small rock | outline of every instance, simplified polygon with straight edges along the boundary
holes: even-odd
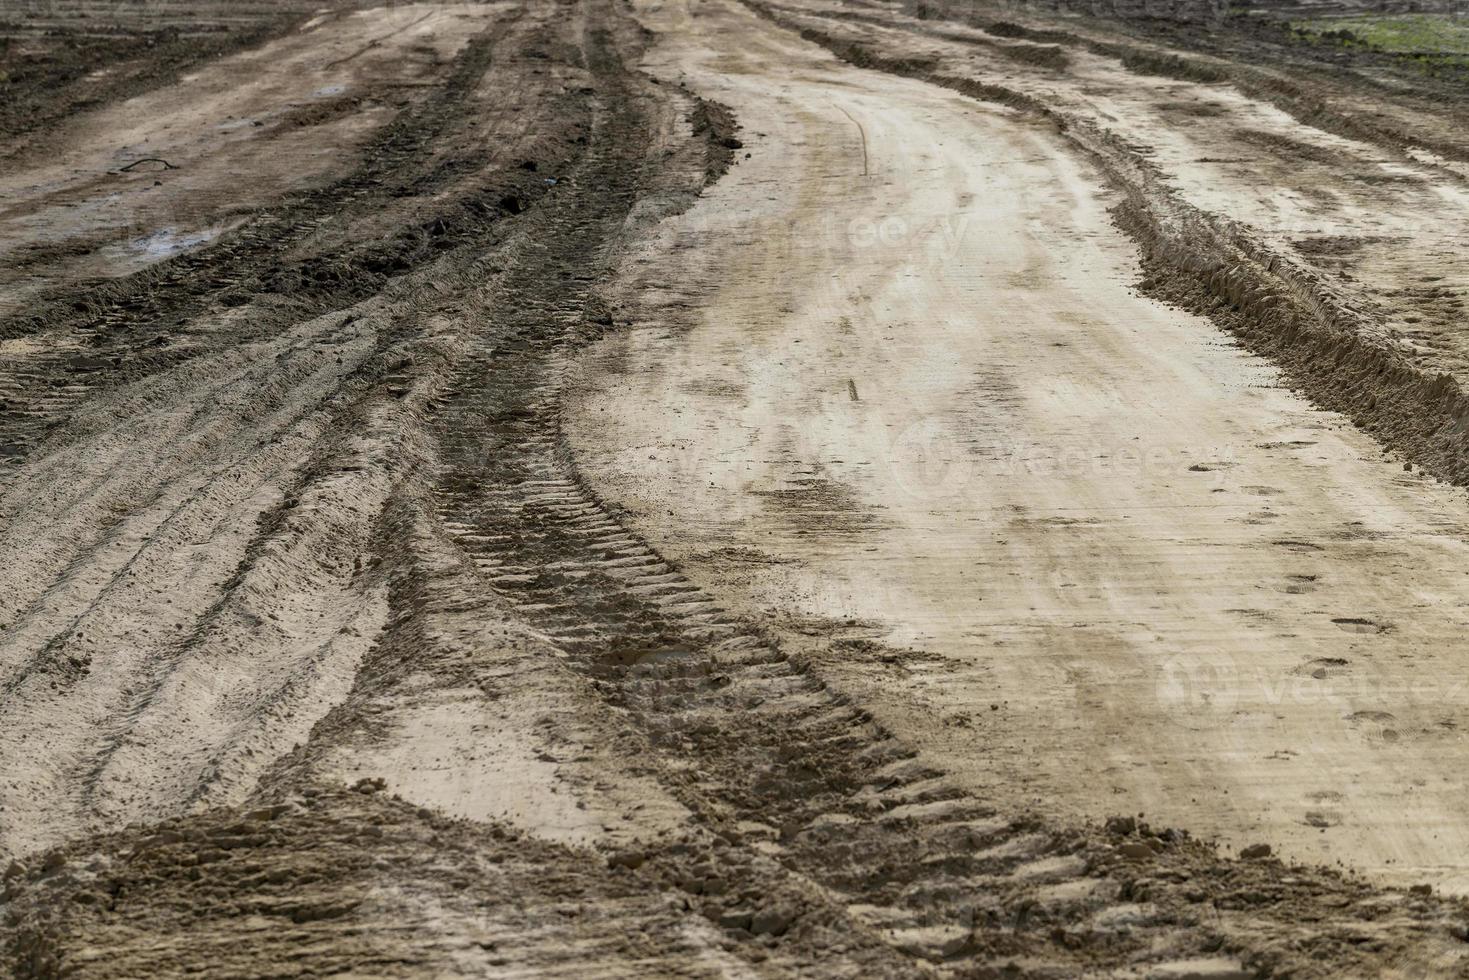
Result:
[[[1155,853],[1152,847],[1145,843],[1133,841],[1121,844],[1118,849],[1121,854],[1129,859],[1138,860],[1151,858]]]
[[[1260,843],[1246,847],[1240,851],[1240,857],[1247,860],[1253,860],[1266,858],[1272,855],[1272,847],[1268,844]]]
[[[1412,885],[1408,890],[1412,894],[1422,896],[1427,896],[1432,894],[1432,886],[1425,883]]]
[[[1135,818],[1130,816],[1113,816],[1106,819],[1105,827],[1111,833],[1121,836],[1127,836],[1133,834],[1136,830],[1137,824]]]
[[[755,913],[751,920],[750,931],[757,935],[767,935],[778,936],[783,934],[787,931],[795,917],[793,912],[786,908],[778,905],[770,905]]]
[[[641,853],[634,851],[626,851],[611,855],[608,859],[608,866],[614,868],[626,868],[634,871],[645,863],[645,856]]]

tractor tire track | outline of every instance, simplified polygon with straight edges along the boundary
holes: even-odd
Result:
[[[578,347],[606,327],[592,276],[607,228],[636,197],[638,163],[623,139],[595,146],[577,188],[603,187],[596,197],[570,198],[560,219],[547,214],[551,234],[514,263],[482,311],[496,323],[494,347],[471,355],[450,384],[437,426],[442,473],[435,493],[439,523],[498,594],[614,707],[638,719],[659,764],[660,777],[704,829],[736,847],[697,855],[695,874],[669,874],[708,917],[736,935],[778,936],[800,921],[800,908],[760,909],[725,885],[745,874],[732,856],[756,851],[828,894],[918,971],[929,964],[980,970],[1023,961],[1035,973],[1141,969],[1229,953],[1254,969],[1287,971],[1306,967],[1287,939],[1299,917],[1319,917],[1353,929],[1353,915],[1337,911],[1371,890],[1325,872],[1301,872],[1262,903],[1228,899],[1277,874],[1275,865],[1226,861],[1185,835],[1120,823],[1109,828],[1055,827],[1021,813],[1004,813],[966,794],[780,648],[759,625],[734,618],[626,525],[581,478],[560,430],[565,368]],[[1156,910],[1118,930],[1107,925],[1118,909],[1145,898]],[[1403,920],[1387,931],[1399,949],[1421,925]],[[637,101],[610,94],[607,107],[615,119]],[[666,858],[655,846],[641,857],[656,866]],[[1212,881],[1204,890],[1185,884],[1201,876]],[[636,119],[611,125],[635,133]],[[1144,886],[1136,860],[1147,861]]]

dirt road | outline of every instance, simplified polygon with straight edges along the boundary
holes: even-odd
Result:
[[[1379,313],[1405,285],[1393,250],[1339,243],[1403,207],[1434,225],[1422,254],[1453,246],[1454,168],[1394,156],[1390,194],[1332,192],[1331,267],[1269,218],[1268,185],[1181,166],[1207,152],[1146,112],[1153,101],[1214,104],[1337,155],[1341,138],[1253,105],[1243,83],[1157,85],[1108,64],[1103,34],[1039,40],[877,8],[561,0],[308,11],[232,21],[202,3],[165,45],[115,41],[117,85],[35,87],[0,187],[4,485],[0,489],[0,836],[4,967],[16,976],[647,975],[1429,976],[1462,972],[1465,950],[1457,664],[1466,612],[1465,509],[1464,468],[1454,290],[1437,277],[1414,347]],[[53,41],[19,32],[5,56],[44,60]],[[146,38],[160,26],[108,13],[115,38]],[[1239,199],[1239,224],[1210,209]]]
[[[753,137],[751,158],[663,231],[659,259],[636,261],[628,303],[671,289],[697,310],[638,308],[639,325],[594,349],[569,430],[584,474],[638,517],[637,527],[692,578],[752,617],[774,616],[786,644],[807,650],[906,739],[972,780],[978,792],[1074,813],[1103,813],[1119,804],[1241,846],[1268,839],[1296,859],[1368,869],[1405,883],[1465,884],[1458,724],[1467,704],[1453,664],[1469,622],[1464,494],[1404,468],[1353,427],[1281,389],[1271,365],[1241,353],[1206,322],[1137,295],[1135,247],[1109,220],[1107,182],[1048,127],[931,85],[849,67],[739,8],[668,14],[660,70],[729,105]],[[736,53],[722,39],[747,37]]]

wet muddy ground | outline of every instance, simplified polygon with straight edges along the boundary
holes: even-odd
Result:
[[[1463,245],[1468,158],[1454,77],[1416,72],[1381,52],[1315,54],[1252,24],[1196,30],[959,5],[787,0],[562,0],[379,6],[14,4],[2,9],[0,218],[0,964],[13,976],[888,975],[1161,977],[1459,975],[1466,967],[1462,649],[1469,617]]]

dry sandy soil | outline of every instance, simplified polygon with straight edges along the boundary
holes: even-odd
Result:
[[[504,976],[1428,977],[1469,975],[1469,689],[1461,660],[1469,631],[1468,89],[1378,52],[1319,51],[1256,19],[1205,26],[1122,22],[949,0],[541,0],[535,3],[11,3],[0,18],[0,973],[21,977]]]

